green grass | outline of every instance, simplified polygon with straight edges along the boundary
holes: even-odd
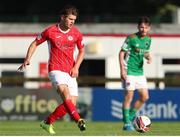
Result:
[[[80,132],[76,125],[76,123],[72,122],[65,122],[59,121],[55,123],[54,124],[57,137],[58,136],[133,136],[131,135],[140,136],[138,135],[147,136],[167,136],[180,135],[180,122],[153,122],[151,128],[151,130],[147,133],[139,133],[134,131],[132,132],[122,131],[122,122],[87,122],[86,127],[87,125],[87,130],[83,132]],[[38,126],[40,122],[36,121],[0,121],[0,136],[7,136],[5,135],[12,136],[45,136],[50,135],[47,133]]]

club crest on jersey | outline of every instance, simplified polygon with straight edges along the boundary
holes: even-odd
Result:
[[[68,40],[71,41],[73,40],[73,37],[72,36],[68,36]]]
[[[150,44],[148,42],[145,43],[146,47]]]

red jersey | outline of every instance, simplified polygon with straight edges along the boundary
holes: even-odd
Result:
[[[72,68],[74,65],[75,64],[74,55],[75,46],[77,46],[78,49],[84,48],[84,46],[82,43],[82,34],[78,31],[76,27],[72,27],[71,29],[66,32],[63,32],[60,28],[58,24],[56,24],[44,30],[36,39],[37,44],[40,44],[47,40],[48,43],[50,56],[48,66],[48,70],[49,72],[53,70],[58,70],[69,73]]]

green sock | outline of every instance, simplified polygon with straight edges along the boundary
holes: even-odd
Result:
[[[133,121],[136,115],[137,110],[133,108],[133,109],[130,110],[130,121]]]
[[[129,116],[130,109],[128,108],[123,108],[123,121],[125,124],[130,123],[130,114]]]

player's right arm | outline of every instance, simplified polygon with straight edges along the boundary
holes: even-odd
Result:
[[[23,63],[22,64],[18,69],[18,71],[22,71],[22,70],[26,69],[26,66],[31,64],[30,63],[31,58],[35,51],[38,45],[35,39],[30,45],[27,52],[26,56]]]
[[[121,49],[119,53],[119,57],[120,71],[120,75],[122,80],[126,80],[126,71],[124,61],[125,53],[126,52]]]
[[[129,42],[129,37],[127,37],[124,43],[121,48],[121,49],[119,53],[119,57],[120,71],[120,75],[122,80],[126,80],[126,77],[127,73],[126,75],[125,61],[124,61],[126,54],[130,47],[129,44],[130,40]]]
[[[23,63],[22,63],[18,69],[18,71],[22,71],[27,68],[26,67],[26,66],[31,64],[30,63],[31,58],[35,51],[38,45],[39,45],[45,41],[46,41],[47,32],[45,29],[45,31],[41,33],[41,34],[37,36],[35,40],[31,43],[27,51],[26,56]]]

